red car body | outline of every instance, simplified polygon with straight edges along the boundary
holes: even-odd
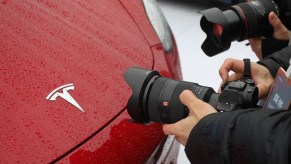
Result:
[[[154,30],[145,10],[143,0],[116,0],[60,1],[54,0],[20,1],[2,0],[0,4],[0,31],[1,47],[0,67],[1,129],[0,138],[1,142],[0,151],[0,163],[28,162],[39,163],[59,162],[84,163],[141,163],[157,160],[157,154],[162,154],[161,147],[165,141],[165,137],[159,124],[153,124],[146,126],[129,122],[130,117],[126,110],[126,104],[131,92],[122,75],[128,67],[135,66],[158,70],[164,76],[181,79],[181,74],[178,54],[174,41],[171,52],[166,52],[159,38]],[[172,141],[164,159],[173,162],[177,156],[178,145]],[[69,94],[72,99],[66,99]]]

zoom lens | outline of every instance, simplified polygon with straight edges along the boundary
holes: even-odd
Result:
[[[151,122],[162,123],[174,123],[188,116],[189,112],[187,108],[180,102],[179,97],[182,91],[187,89],[190,90],[200,99],[211,104],[215,108],[218,101],[218,96],[212,88],[198,85],[197,83],[194,83],[182,81],[178,81],[162,77],[161,77],[157,71],[153,71],[142,69],[143,68],[132,67],[125,72],[124,77],[127,82],[133,91],[133,95],[129,99],[127,107],[128,111],[130,115],[135,121],[139,123],[146,124]]]
[[[192,91],[198,98],[206,102],[210,101],[211,96],[216,95],[216,94],[212,88],[201,86],[195,83],[180,81],[169,79],[163,77],[159,77],[152,85],[152,89],[148,95],[148,102],[147,110],[149,115],[149,119],[154,122],[163,123],[173,123],[178,121],[188,116],[189,112],[187,108],[180,102],[179,97],[182,91],[187,89]],[[214,108],[217,104],[213,104]]]
[[[227,10],[223,12],[217,8],[211,8],[200,12],[203,14],[200,23],[202,29],[207,35],[207,37],[201,46],[203,51],[209,56],[213,56],[226,50],[229,49],[232,41],[242,41],[249,38],[257,36],[271,36],[273,31],[271,26],[268,21],[268,14],[272,11],[279,15],[279,9],[276,3],[272,0],[259,0],[255,1],[247,2],[242,3],[232,6]]]

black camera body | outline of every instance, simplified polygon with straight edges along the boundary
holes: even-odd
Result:
[[[182,81],[178,81],[163,77],[156,71],[143,69],[136,67],[132,67],[125,72],[124,77],[133,92],[127,103],[127,109],[129,114],[136,123],[147,124],[152,122],[161,123],[174,123],[188,116],[190,111],[180,102],[179,97],[182,91],[187,89],[192,91],[196,97],[211,105],[219,111],[229,111],[247,108],[255,106],[258,100],[258,89],[252,80],[236,81],[231,81],[224,84],[221,89],[222,91],[221,95],[217,93],[210,87],[202,86],[196,83]]]
[[[232,81],[224,83],[221,87],[222,92],[219,96],[218,105],[217,103],[216,109],[219,111],[230,111],[234,110],[247,108],[252,107],[254,107],[258,100],[258,89],[255,85],[254,81],[250,79],[245,79],[247,80],[242,80]]]
[[[207,35],[207,37],[203,43],[201,47],[205,54],[209,56],[213,56],[218,54],[229,49],[232,41],[242,41],[256,36],[260,36],[271,37],[273,33],[273,27],[269,23],[268,17],[269,13],[273,11],[277,15],[278,15],[284,24],[288,27],[291,23],[291,3],[287,0],[253,0],[253,1],[241,3],[236,5],[231,6],[228,10],[222,12],[219,8],[211,8],[206,10],[200,11],[203,15],[200,21],[200,25],[202,29]]]

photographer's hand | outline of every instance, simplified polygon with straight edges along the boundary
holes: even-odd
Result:
[[[193,128],[199,121],[201,119],[205,116],[212,113],[215,113],[216,111],[212,106],[207,103],[204,102],[196,97],[191,91],[187,90],[184,90],[180,95],[180,99],[183,104],[187,106],[190,112],[188,117],[180,121],[173,124],[164,124],[163,126],[163,130],[166,135],[175,135],[178,142],[179,142],[185,146],[187,142],[189,135]]]
[[[259,90],[259,98],[266,98],[271,88],[274,81],[274,80],[271,74],[267,68],[259,64],[252,62],[251,63],[251,70],[252,78],[254,81]],[[230,59],[226,59],[219,70],[219,73],[223,81],[224,82],[242,79],[244,78],[244,63],[242,60]],[[229,71],[234,71],[234,74],[233,74],[229,76]]]
[[[291,35],[291,32],[286,28],[278,17],[274,12],[271,12],[269,15],[269,23],[273,26],[274,30],[273,37],[279,40],[289,40]]]
[[[262,60],[263,59],[262,50],[262,38],[260,37],[254,37],[249,39],[249,43],[253,52],[255,53],[259,60]]]
[[[269,18],[269,22],[272,26],[274,30],[273,37],[278,40],[289,40],[291,36],[291,32],[286,28],[278,17],[274,12],[271,12],[269,15],[268,20]],[[256,37],[249,39],[249,41],[250,45],[252,49],[252,50],[260,60],[263,58],[262,53],[262,38],[260,37]]]

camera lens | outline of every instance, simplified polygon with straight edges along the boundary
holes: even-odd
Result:
[[[217,94],[212,88],[189,82],[175,80],[163,77],[156,71],[143,69],[142,68],[132,67],[127,70],[124,75],[125,80],[131,88],[133,92],[128,101],[127,108],[129,114],[136,123],[147,124],[152,122],[161,123],[174,123],[188,116],[189,115],[189,111],[180,101],[179,97],[182,91],[187,89],[193,92],[195,96],[201,100],[210,104],[219,111],[229,111],[239,109],[247,108],[255,105],[257,101],[258,88],[254,86],[254,83],[242,81],[233,81],[226,83],[223,86],[221,94]]]
[[[132,89],[133,93],[128,102],[127,108],[130,115],[135,121],[139,123],[146,124],[151,122],[162,123],[174,123],[188,116],[189,112],[187,108],[180,102],[179,97],[182,91],[186,89],[190,90],[200,99],[211,104],[214,108],[218,101],[218,96],[212,88],[208,87],[201,86],[195,83],[188,82],[182,81],[178,81],[162,77],[155,71],[151,71],[140,68],[133,67],[129,69],[125,72],[124,77],[127,82]]]
[[[213,8],[202,11],[203,16],[201,19],[200,23],[202,30],[208,35],[201,47],[204,52],[209,56],[213,56],[228,49],[232,41],[242,41],[249,38],[256,36],[271,36],[273,31],[271,26],[268,21],[268,15],[272,10],[279,16],[279,10],[277,5],[274,1],[270,0],[259,0],[255,1],[247,2],[242,3],[232,6],[227,10],[223,12],[217,8]]]

